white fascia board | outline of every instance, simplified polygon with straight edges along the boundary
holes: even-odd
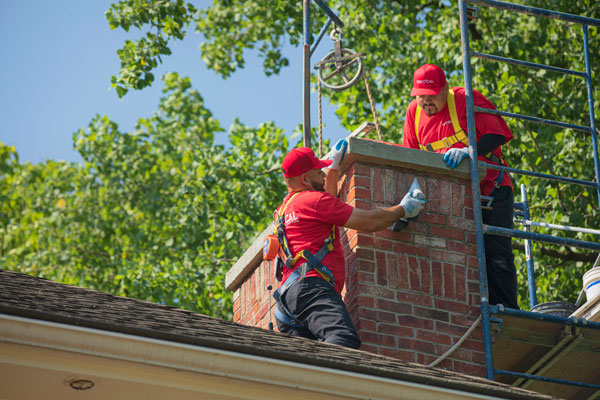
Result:
[[[240,398],[255,399],[272,398],[264,390],[278,394],[286,393],[286,398],[304,398],[309,391],[312,398],[379,399],[420,399],[424,400],[455,399],[494,399],[498,398],[473,393],[321,367],[216,349],[57,323],[0,314],[0,363],[50,368],[62,368],[51,364],[62,362],[60,357],[39,357],[42,350],[101,358],[102,362],[79,365],[90,375],[100,375],[113,378],[124,379],[141,384],[145,383],[201,392],[235,390],[236,385],[249,389]],[[230,383],[212,389],[206,387],[206,381],[202,376]],[[39,349],[31,354],[23,354],[23,348]],[[257,383],[262,389],[257,391],[251,390]],[[110,362],[121,365],[110,367]]]

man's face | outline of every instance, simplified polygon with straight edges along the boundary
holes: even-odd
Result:
[[[427,115],[431,116],[440,111],[445,107],[447,101],[448,91],[448,85],[446,84],[442,89],[440,93],[436,95],[417,95],[416,97],[417,103],[424,111]]]
[[[325,185],[325,173],[320,169],[315,169],[311,170],[306,173],[309,179],[310,183],[312,187],[311,188],[312,190],[324,192],[325,190],[324,183]]]

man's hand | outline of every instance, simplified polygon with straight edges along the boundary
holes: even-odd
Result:
[[[337,170],[341,161],[342,161],[345,155],[347,148],[348,142],[344,139],[340,139],[332,148],[332,153],[331,158],[333,162],[329,167],[329,169]]]
[[[468,147],[463,148],[452,148],[448,150],[445,154],[443,159],[446,163],[448,167],[452,169],[456,167],[461,163],[463,159],[469,157],[468,151]]]
[[[419,189],[419,193],[415,193],[411,192],[407,193],[401,201],[400,204],[403,208],[405,212],[404,218],[415,218],[424,207],[427,202],[423,194]]]

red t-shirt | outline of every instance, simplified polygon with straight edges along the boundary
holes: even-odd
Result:
[[[428,116],[423,110],[420,115],[419,128],[419,137],[421,145],[425,145],[455,134],[452,124],[447,104],[443,109],[432,116]],[[499,116],[483,113],[475,113],[476,137],[478,141],[485,134],[498,134],[506,137],[505,143],[513,139],[513,135],[503,119]],[[419,145],[415,133],[415,116],[417,104],[416,98],[410,104],[407,109],[402,146],[419,149]],[[454,94],[459,123],[466,133],[467,125],[465,89],[460,87],[453,87]],[[488,168],[486,177],[481,182],[480,186],[482,195],[489,195],[493,188],[493,182],[498,177],[499,171]],[[474,105],[484,108],[496,109],[494,105],[480,93],[473,90]],[[513,186],[509,176],[505,171],[502,179],[501,186]],[[451,147],[460,148],[467,147],[461,142],[457,142]],[[501,151],[499,147],[492,152],[498,157],[501,155]],[[486,162],[492,162],[481,155],[477,158]],[[448,149],[444,148],[435,151],[439,153],[445,153]]]
[[[340,295],[344,286],[345,278],[345,259],[339,236],[339,226],[345,226],[354,208],[327,193],[316,191],[301,191],[287,205],[284,212],[285,216],[285,232],[289,247],[293,256],[306,248],[314,255],[323,247],[325,239],[331,234],[332,225],[336,225],[335,237],[333,245],[333,251],[326,255],[322,263],[330,269],[334,276],[335,282],[335,289]],[[305,262],[304,258],[300,258],[291,270],[284,267],[283,282],[288,278],[292,271]],[[305,276],[310,276],[322,277],[318,272],[311,270]],[[282,205],[277,209],[282,209],[293,193],[286,196]]]

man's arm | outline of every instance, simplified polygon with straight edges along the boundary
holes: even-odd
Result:
[[[344,227],[365,232],[376,232],[387,228],[394,224],[399,219],[405,217],[405,209],[400,205],[387,208],[379,208],[371,210],[364,210],[356,208],[355,207]]]
[[[337,169],[334,169],[328,168],[326,173],[325,182],[325,192],[330,194],[334,196],[337,196],[337,185],[338,181],[339,173]]]
[[[417,216],[424,207],[426,203],[426,199],[411,191],[406,194],[398,205],[386,208],[379,208],[371,210],[365,210],[354,208],[349,218],[344,227],[365,232],[373,232],[382,230],[390,226],[400,218],[413,218]]]

